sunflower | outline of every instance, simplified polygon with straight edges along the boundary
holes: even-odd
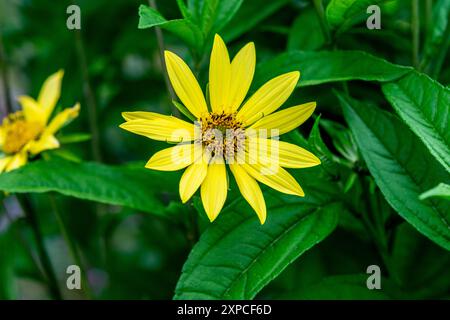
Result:
[[[64,71],[60,70],[48,78],[44,83],[42,87],[37,101],[29,96],[20,96],[18,100],[23,109],[10,114],[4,118],[0,127],[0,173],[10,171],[20,167],[26,164],[30,156],[34,156],[46,150],[58,148],[60,146],[59,141],[55,138],[55,133],[70,120],[74,118],[78,115],[80,106],[78,102],[74,107],[66,109],[59,113],[49,122],[50,117],[60,96],[61,84]]]
[[[304,193],[298,182],[283,168],[305,168],[320,164],[320,160],[310,152],[298,146],[278,140],[278,136],[294,129],[310,117],[316,106],[315,102],[298,105],[275,112],[291,95],[299,79],[300,73],[296,71],[283,74],[272,79],[262,86],[244,102],[253,78],[256,60],[254,43],[249,43],[242,48],[231,61],[225,44],[219,35],[215,35],[210,61],[207,100],[189,66],[178,56],[170,51],[165,51],[165,59],[167,70],[172,86],[194,123],[190,123],[175,117],[151,112],[124,112],[123,117],[127,121],[119,126],[131,132],[156,140],[178,144],[154,154],[146,164],[146,168],[165,171],[173,171],[186,168],[180,180],[179,193],[183,203],[187,202],[199,188],[204,209],[211,222],[218,216],[227,198],[228,184],[227,164],[242,195],[258,215],[261,225],[266,221],[266,205],[258,182],[284,193],[304,197]]]

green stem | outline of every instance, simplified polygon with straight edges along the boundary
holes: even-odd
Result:
[[[100,140],[99,131],[97,123],[97,110],[98,110],[95,98],[90,81],[87,63],[87,60],[83,43],[81,32],[80,30],[75,30],[75,41],[76,47],[80,68],[82,74],[83,90],[85,98],[88,114],[89,125],[91,133],[91,148],[94,160],[101,163],[102,157],[100,147]]]
[[[64,222],[63,218],[59,209],[55,198],[53,194],[49,194],[49,198],[51,205],[59,226],[61,232],[66,244],[67,244],[69,251],[76,265],[82,270],[81,275],[82,282],[83,286],[83,290],[85,294],[88,299],[92,299],[92,292],[88,280],[86,276],[88,269],[82,264],[82,260],[77,247],[73,239],[69,234]]]
[[[163,72],[163,75],[166,87],[169,94],[170,98],[171,101],[176,100],[176,96],[167,74],[166,69],[166,67],[164,55],[165,46],[164,41],[164,37],[162,31],[159,27],[154,28],[157,40],[159,51],[160,60]],[[156,10],[157,10],[157,6],[155,0],[149,0],[149,5]],[[172,111],[174,115],[179,116],[180,116],[178,109],[172,106]]]
[[[412,47],[412,63],[414,67],[418,69],[419,67],[419,57],[420,35],[420,29],[419,6],[419,0],[411,0],[411,6],[412,10],[411,19],[411,25]]]
[[[176,98],[174,91],[172,87],[166,71],[166,67],[164,55],[165,46],[164,41],[164,37],[162,31],[158,26],[154,28],[159,50],[160,59],[163,71],[164,79],[168,92],[170,96],[171,100],[175,100]],[[149,5],[156,10],[157,10],[157,6],[155,0],[149,0]]]
[[[380,231],[379,226],[375,225],[369,217],[369,215],[373,217],[375,221],[376,219],[375,215],[379,213],[374,211],[371,205],[372,201],[372,197],[369,190],[370,187],[366,180],[364,175],[361,180],[361,184],[363,192],[363,196],[365,204],[362,214],[363,222],[370,235],[387,270],[390,276],[395,275],[388,250],[387,243],[385,240],[384,235],[386,233]]]
[[[319,21],[323,35],[327,44],[330,44],[331,40],[330,32],[328,24],[326,20],[325,11],[322,0],[313,0],[316,12],[319,18]]]
[[[59,300],[63,299],[58,285],[56,275],[45,247],[43,236],[40,229],[37,217],[31,205],[25,195],[16,195],[23,210],[32,229],[35,240],[40,261],[45,272],[51,294],[55,299]]]

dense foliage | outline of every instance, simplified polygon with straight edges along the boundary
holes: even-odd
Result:
[[[404,299],[450,298],[450,125],[450,67],[447,53],[450,41],[450,0],[344,0],[317,1],[299,0],[176,0],[152,2],[138,1],[75,0],[81,9],[81,30],[68,30],[66,9],[72,1],[0,1],[0,23],[2,87],[0,101],[5,116],[9,102],[17,110],[16,97],[23,93],[36,96],[45,78],[62,67],[65,71],[60,107],[81,103],[80,117],[58,135],[64,147],[44,153],[22,168],[0,175],[4,206],[0,215],[0,298],[59,298],[135,299]],[[215,32],[221,34],[233,55],[247,42],[255,42],[258,62],[251,92],[280,73],[298,70],[302,76],[287,106],[317,100],[314,118],[281,139],[302,146],[320,157],[322,164],[314,168],[289,170],[300,183],[307,195],[303,198],[287,195],[262,187],[269,212],[266,223],[262,226],[230,178],[229,197],[219,217],[212,224],[207,220],[198,194],[187,204],[182,204],[177,191],[181,172],[161,172],[144,169],[145,160],[166,145],[119,130],[122,111],[141,110],[180,114],[174,106],[161,60],[162,45],[184,57],[196,75],[203,89],[207,86],[209,56]],[[80,264],[85,277],[82,291],[66,289],[66,267],[72,264]],[[382,271],[381,290],[368,290],[366,268],[377,264]],[[368,30],[366,8],[374,3],[381,7],[381,29]]]

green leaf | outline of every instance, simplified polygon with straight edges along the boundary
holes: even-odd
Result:
[[[450,251],[450,212],[448,208],[448,204],[441,200],[433,199],[423,202],[419,200],[419,195],[434,186],[439,181],[450,181],[450,176],[428,152],[424,145],[405,125],[394,116],[379,109],[360,104],[355,101],[339,95],[339,99],[343,108],[345,118],[349,125],[368,167],[376,182],[389,204],[405,219],[420,232],[444,248]]]
[[[440,247],[436,245],[420,234],[416,230],[406,223],[402,223],[396,230],[393,238],[391,260],[393,268],[392,272],[399,280],[400,284],[407,295],[405,296],[410,299],[429,299],[438,298],[450,290],[450,255]]]
[[[138,28],[142,29],[154,27],[159,27],[164,29],[176,35],[183,40],[189,45],[199,50],[203,45],[204,39],[201,30],[193,23],[187,19],[183,19],[167,20],[156,10],[150,7],[142,4],[139,8],[139,16],[140,16]]]
[[[450,131],[448,126],[450,109],[450,89],[443,86],[437,82],[425,75],[417,72],[412,72],[396,82],[384,84],[382,88],[386,97],[400,116],[417,136],[421,139],[432,154],[449,172],[450,170]]]
[[[183,104],[178,102],[174,100],[172,100],[172,102],[177,109],[184,115],[189,119],[193,121],[197,121],[197,120]]]
[[[320,124],[325,130],[332,138],[333,145],[338,152],[347,160],[352,164],[359,160],[359,157],[356,144],[350,130],[338,122],[330,120],[322,119]]]
[[[304,51],[293,51],[291,52],[283,53],[259,65],[256,71],[253,88],[257,88],[262,84],[280,74],[296,70],[301,72],[301,77],[298,86],[307,86],[339,81],[357,80],[376,81],[383,82],[396,80],[408,73],[413,68],[396,65],[361,51],[322,51],[318,52]]]
[[[239,9],[243,1],[244,0],[229,0],[225,1],[219,0],[193,0],[188,2],[189,9],[197,18],[197,20],[205,36],[218,32],[230,21]]]
[[[366,10],[371,5],[379,5],[385,3],[392,2],[395,0],[331,0],[326,9],[326,17],[331,29],[339,29],[339,33],[346,30],[356,23],[363,21],[369,17]]]
[[[259,23],[278,10],[282,7],[290,2],[290,0],[274,0],[266,2],[262,5],[260,0],[245,0],[233,18],[224,29],[222,33],[223,37],[226,41],[230,41],[236,38],[255,27]]]
[[[421,194],[419,198],[422,200],[432,197],[439,197],[445,199],[450,200],[450,184],[440,183],[435,187]]]
[[[73,133],[71,134],[70,134],[58,136],[58,141],[62,144],[66,144],[83,142],[87,141],[91,139],[91,135],[86,133]]]
[[[217,221],[206,230],[191,252],[183,268],[181,277],[177,285],[175,299],[251,299],[267,284],[299,256],[329,235],[336,226],[341,205],[335,203],[320,205],[297,201],[297,203],[281,203],[269,207],[267,222],[261,226],[257,220],[255,214],[249,210],[245,211],[240,207],[221,213]]]
[[[310,147],[310,151],[314,153],[318,157],[320,158],[322,167],[326,172],[332,176],[338,176],[338,172],[339,172],[337,164],[335,161],[335,157],[323,141],[322,137],[321,137],[319,124],[320,120],[320,116],[316,118],[316,119],[308,139],[308,143]]]
[[[448,12],[450,11],[450,0],[438,0],[435,4],[433,8],[432,17],[432,26],[427,32],[425,44],[424,49],[424,55],[423,59],[425,63],[429,62],[438,51],[441,44],[445,41],[449,42],[448,36],[445,35],[446,31],[449,27],[449,20],[450,20]]]
[[[309,50],[313,51],[321,47],[325,44],[325,39],[322,32],[317,32],[321,28],[319,20],[316,12],[312,9],[305,9],[300,12],[299,16],[295,19],[289,32],[288,38],[288,42],[287,47],[289,51],[296,50]]]
[[[162,216],[170,209],[162,201],[163,196],[168,199],[178,197],[174,194],[178,188],[173,175],[147,169],[123,166],[110,166],[92,162],[76,163],[58,158],[54,158],[48,161],[36,161],[16,170],[0,175],[0,190],[10,193],[40,193],[54,191],[69,196],[108,204],[124,206]]]
[[[176,0],[177,4],[179,9],[182,14],[182,16],[186,19],[192,18],[192,14],[186,5],[184,1],[185,0]]]

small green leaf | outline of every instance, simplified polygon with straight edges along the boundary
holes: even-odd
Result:
[[[325,44],[325,39],[322,32],[317,32],[321,28],[317,13],[312,8],[301,11],[299,15],[294,21],[290,29],[288,37],[288,42],[287,47],[289,51],[298,50],[309,50],[313,51],[321,47]]]
[[[419,139],[400,121],[392,115],[379,109],[367,106],[338,94],[343,109],[345,118],[353,133],[366,163],[378,186],[388,202],[397,212],[420,232],[444,248],[450,251],[450,213],[447,202],[439,199],[431,199],[425,202],[419,200],[419,195],[434,186],[440,181],[450,181],[450,176],[428,152]]]
[[[358,176],[355,172],[352,172],[349,176],[345,183],[343,190],[345,194],[346,193],[352,188],[353,184],[354,186],[356,179],[357,181]]]
[[[370,5],[379,5],[390,2],[392,2],[395,0],[331,0],[326,9],[326,14],[327,20],[331,28],[336,30],[337,28],[339,32],[344,31],[348,29],[353,25],[359,22],[366,20],[369,16],[366,11]]]
[[[167,20],[156,10],[150,7],[142,4],[139,8],[139,16],[140,16],[138,28],[142,29],[154,27],[159,27],[171,32],[179,37],[183,40],[189,45],[199,50],[202,48],[204,40],[201,30],[193,23],[187,19],[183,19]]]
[[[176,0],[179,9],[182,14],[182,15],[185,19],[189,19],[192,18],[192,15],[185,3],[184,0]]]
[[[149,170],[142,167],[111,166],[90,162],[76,163],[56,157],[48,161],[36,161],[16,170],[6,173],[0,174],[0,190],[10,193],[40,193],[54,191],[69,196],[108,204],[124,206],[158,215],[163,217],[168,208],[163,202],[163,194],[166,199],[178,199],[176,177],[168,172],[161,172]]]
[[[268,210],[269,214],[265,225],[260,225],[253,212],[243,211],[241,206],[221,213],[219,217],[202,235],[199,242],[194,247],[183,268],[182,275],[176,287],[175,299],[251,299],[268,283],[299,256],[329,235],[336,226],[339,211],[343,210],[341,204],[327,204],[321,205],[302,202],[292,203],[273,204]]]
[[[256,70],[254,81],[252,88],[256,89],[267,81],[283,73],[294,71],[300,71],[301,77],[297,85],[300,86],[307,86],[339,81],[357,80],[376,81],[383,82],[396,80],[403,76],[412,70],[413,68],[396,65],[361,51],[322,51],[318,52],[298,51],[283,53],[259,65]]]
[[[219,0],[192,0],[194,1],[189,1],[189,5],[193,12],[196,12],[199,18],[198,20],[202,30],[205,36],[207,36],[221,31],[234,16],[239,9],[243,1],[244,0],[229,0],[225,1]]]
[[[197,120],[184,105],[174,100],[172,100],[172,102],[177,109],[184,115],[189,119],[193,121],[197,121]]]
[[[384,84],[382,88],[386,97],[400,116],[417,136],[423,141],[425,145],[440,163],[450,172],[450,131],[448,126],[450,109],[450,89],[443,86],[437,82],[425,75],[417,72],[412,72],[396,82]]]
[[[236,38],[255,27],[259,23],[278,10],[282,7],[288,4],[291,0],[273,0],[266,2],[262,5],[260,0],[245,0],[240,8],[229,23],[228,22],[222,33],[223,37],[226,41],[230,41]]]
[[[435,187],[421,194],[419,198],[422,200],[432,197],[439,197],[445,199],[450,200],[450,184],[440,183]]]
[[[310,151],[320,158],[323,169],[331,175],[336,177],[338,174],[338,167],[334,160],[335,157],[323,141],[320,133],[320,129],[319,124],[320,120],[320,116],[316,118],[316,119],[308,139],[308,143],[311,148]]]
[[[442,43],[446,41],[449,42],[448,36],[445,35],[446,31],[449,27],[450,18],[448,13],[450,12],[450,0],[438,0],[434,5],[432,15],[432,27],[428,29],[424,49],[424,55],[423,59],[425,64],[431,61],[438,51]]]

